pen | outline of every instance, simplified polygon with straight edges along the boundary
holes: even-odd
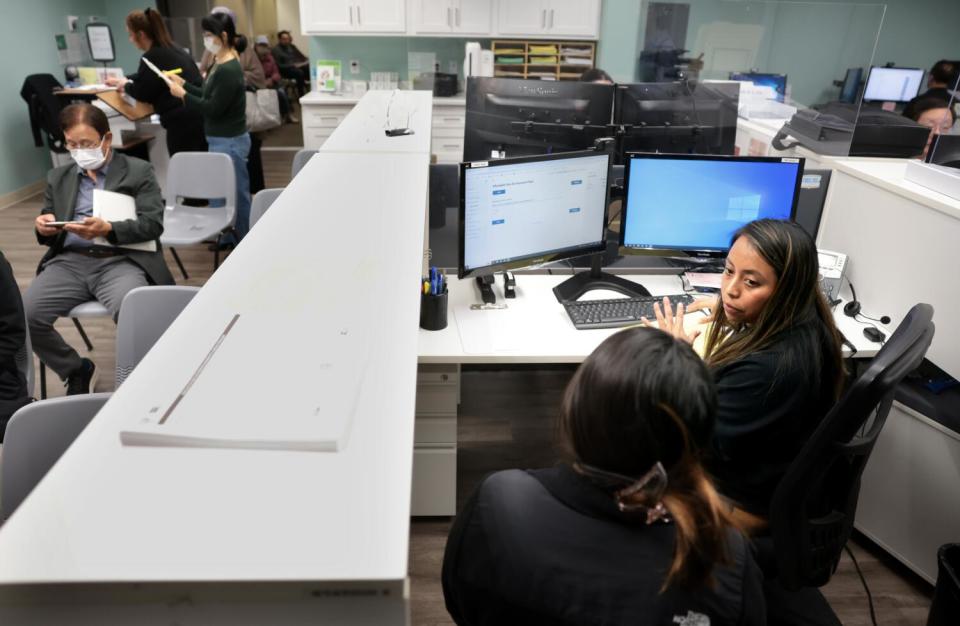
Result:
[[[423,294],[429,294],[430,290],[430,285],[428,281],[424,279],[422,283],[422,290]]]

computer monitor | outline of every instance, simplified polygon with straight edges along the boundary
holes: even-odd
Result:
[[[689,80],[672,83],[639,83],[618,85],[614,122],[624,126],[621,153],[636,151],[672,153],[715,154],[734,154],[736,138],[739,94],[739,85],[735,83],[723,83],[695,84]]]
[[[871,67],[863,96],[863,101],[906,102],[917,96],[922,84],[924,69],[911,68]]]
[[[775,99],[779,102],[784,102],[786,93],[787,77],[785,74],[764,73],[752,72],[731,72],[729,76],[730,80],[737,81],[746,81],[758,86],[763,86],[772,88],[775,93]]]
[[[945,135],[941,134],[936,136],[931,144],[924,162],[937,164],[960,169],[960,135]]]
[[[856,103],[863,72],[862,68],[849,68],[846,72],[845,77],[841,85],[841,90],[839,98],[839,102],[850,103]]]
[[[606,213],[609,191],[608,176],[610,161],[609,153],[583,151],[570,153],[461,163],[459,278],[488,275],[498,271],[542,264],[571,257],[605,252]]]
[[[640,153],[627,155],[626,192],[621,218],[621,248],[624,253],[658,253],[672,256],[721,257],[728,251],[732,234],[747,223],[760,218],[794,219],[804,164],[803,158],[661,155]]]
[[[473,161],[557,153],[592,148],[596,139],[613,135],[609,127],[612,117],[614,93],[614,85],[565,81],[552,81],[478,77],[469,77],[467,83],[464,146],[464,161]]]

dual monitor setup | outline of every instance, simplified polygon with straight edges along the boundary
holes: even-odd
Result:
[[[577,274],[553,289],[560,303],[573,302],[590,289],[607,289],[637,298],[650,296],[641,285],[600,271],[600,260],[606,248],[607,208],[610,195],[611,154],[599,150],[461,163],[459,278],[476,277],[480,283],[497,272],[539,265],[580,256],[593,255],[593,269]],[[625,154],[625,195],[621,218],[620,248],[626,254],[722,258],[727,252],[733,232],[750,221],[762,218],[794,219],[803,169],[803,159],[791,158],[629,153]]]

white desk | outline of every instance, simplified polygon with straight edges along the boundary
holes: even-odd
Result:
[[[407,572],[418,306],[423,224],[428,182],[430,99],[418,102],[426,128],[411,152],[318,153],[305,167],[23,504],[0,530],[0,623],[316,623],[407,623]],[[238,385],[228,406],[241,411],[245,399],[274,398],[277,412],[284,411],[284,381],[302,379],[315,358],[303,346],[331,320],[367,300],[382,304],[371,311],[372,355],[364,375],[342,393],[361,391],[346,449],[336,453],[124,447],[117,434],[130,415],[149,410],[155,390],[194,366],[231,314],[257,315],[273,329],[256,343],[273,347],[235,364]]]
[[[448,327],[439,331],[420,330],[418,354],[420,366],[417,396],[417,441],[414,453],[413,515],[454,515],[456,505],[456,429],[461,364],[518,364],[581,363],[603,340],[622,329],[577,330],[551,290],[570,275],[564,271],[564,275],[516,274],[518,298],[507,300],[502,296],[502,281],[499,276],[494,289],[499,302],[507,302],[508,309],[469,311],[469,304],[480,302],[474,279],[458,280],[452,277],[449,284]],[[862,333],[863,326],[840,313],[834,317],[840,329],[856,347],[858,357],[874,356],[880,346],[867,340]],[[623,276],[641,283],[654,295],[676,294],[683,291],[678,275],[633,275]],[[585,298],[622,297],[612,292],[597,291],[586,294]],[[687,322],[696,324],[702,313],[692,313]]]

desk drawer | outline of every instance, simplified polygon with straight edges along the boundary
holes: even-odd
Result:
[[[452,138],[463,139],[464,135],[464,126],[458,127],[436,127],[432,128],[432,138],[435,142],[439,138]]]
[[[308,107],[303,108],[303,126],[306,128],[336,128],[351,111],[353,107],[345,107],[341,106],[333,107]]]
[[[419,444],[437,444],[456,445],[457,439],[457,415],[424,415],[418,414],[415,418],[415,433],[414,440],[415,446]]]
[[[455,386],[459,386],[459,365],[455,364],[419,364],[417,372],[417,386],[426,384]]]
[[[432,153],[436,156],[436,163],[445,164],[457,164],[463,161],[463,156],[462,152],[436,152]]]
[[[334,129],[327,128],[323,129],[313,128],[309,128],[303,127],[303,134],[304,148],[311,149],[317,149],[321,148],[326,139],[331,135]]]
[[[462,129],[465,125],[465,108],[451,108],[451,110],[436,107],[433,109],[432,126],[434,129],[448,127],[458,127]]]
[[[417,385],[416,395],[415,414],[418,420],[421,416],[449,416],[456,417],[458,404],[458,388],[454,385]]]
[[[453,516],[456,512],[456,446],[428,448],[415,447],[413,460],[411,516]]]
[[[458,137],[437,137],[432,139],[431,146],[431,152],[438,154],[444,153],[451,154],[458,154],[462,155],[464,143],[462,135]]]

